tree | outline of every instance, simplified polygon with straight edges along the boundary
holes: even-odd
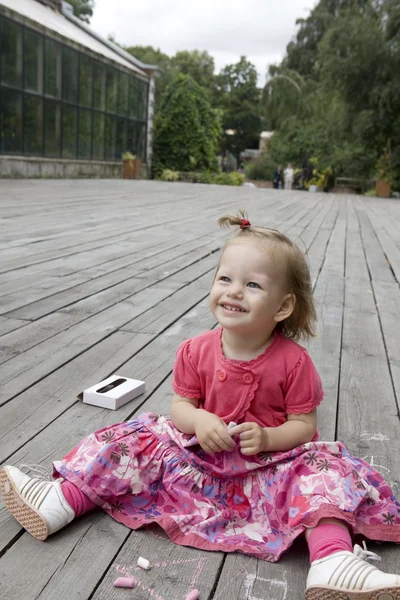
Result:
[[[154,124],[153,169],[157,174],[166,168],[186,172],[196,170],[216,170],[217,166],[216,155],[219,141],[220,125],[217,115],[211,107],[204,89],[200,86],[188,75],[179,74],[177,78],[168,86],[163,96],[159,112],[156,116]]]
[[[149,64],[154,64],[160,67],[161,73],[157,79],[156,86],[155,107],[156,113],[160,105],[162,96],[167,86],[177,77],[179,73],[189,75],[201,86],[206,89],[209,100],[213,103],[215,94],[214,58],[205,51],[179,51],[172,58],[161,51],[150,46],[132,46],[123,48],[133,56],[143,62]]]
[[[238,63],[226,66],[216,78],[217,89],[216,96],[216,102],[223,111],[223,130],[231,133],[231,135],[225,133],[223,140],[223,148],[231,152],[239,161],[241,152],[246,148],[258,146],[261,129],[260,106],[260,91],[257,87],[257,74],[255,66],[243,56]]]
[[[211,102],[213,102],[215,93],[215,78],[214,71],[215,67],[213,57],[206,51],[201,51],[196,50],[192,51],[181,51],[177,52],[170,62],[177,72],[189,75],[201,86],[206,89]]]
[[[262,94],[265,116],[267,120],[269,130],[275,130],[280,128],[289,119],[303,115],[307,110],[307,98],[309,91],[310,85],[298,72],[289,69],[284,66],[280,68],[273,65],[269,70],[269,77]]]
[[[90,19],[93,15],[93,11],[95,4],[94,0],[68,0],[68,3],[73,6],[74,15],[84,22],[86,23],[90,23]]]
[[[370,3],[370,0],[320,0],[316,6],[311,12],[309,17],[305,19],[298,19],[296,22],[299,28],[294,41],[290,42],[287,48],[287,55],[284,60],[282,66],[296,71],[303,76],[313,76],[318,69],[317,54],[318,46],[323,37],[338,17],[346,13],[356,12],[359,13],[366,9]]]
[[[269,147],[273,158],[279,162],[296,161],[300,166],[305,157],[317,156],[320,166],[332,166],[338,175],[371,178],[375,177],[377,161],[390,145],[395,179],[400,186],[400,81],[397,75],[400,71],[400,12],[398,0],[320,0],[307,19],[298,21],[299,29],[294,41],[288,45],[287,54],[280,65],[270,67],[268,81],[263,93],[263,106],[268,123],[276,130]]]
[[[157,78],[155,94],[155,113],[157,113],[161,103],[161,99],[168,85],[177,75],[176,71],[173,67],[171,60],[171,58],[160,50],[150,46],[131,46],[123,48],[134,57],[146,64],[151,64],[156,65],[161,68],[161,72]]]

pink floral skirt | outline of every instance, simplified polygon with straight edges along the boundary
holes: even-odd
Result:
[[[277,561],[281,555],[306,528],[315,526],[321,517],[335,517],[346,521],[353,532],[374,540],[400,542],[400,505],[389,486],[378,472],[366,462],[351,455],[341,442],[311,442],[286,452],[264,453],[249,457],[242,455],[239,449],[211,455],[203,451],[194,436],[183,434],[176,429],[169,418],[145,412],[134,420],[107,427],[88,436],[62,460],[54,463],[54,475],[63,477],[77,486],[86,495],[115,519],[133,529],[157,522],[174,542],[202,549],[242,553],[273,562]]]

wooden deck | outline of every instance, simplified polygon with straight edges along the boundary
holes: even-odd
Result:
[[[215,220],[224,213],[246,207],[253,222],[279,228],[308,248],[320,318],[320,334],[308,347],[322,376],[327,396],[319,411],[321,438],[343,440],[355,455],[364,457],[382,471],[396,492],[400,493],[400,428],[398,403],[400,396],[400,201],[346,196],[150,182],[97,181],[0,181],[0,463],[39,463],[49,467],[88,432],[127,418],[144,409],[167,413],[171,395],[170,380],[175,351],[182,340],[215,326],[206,298],[225,233],[219,230]],[[201,600],[296,600],[303,597],[308,561],[303,540],[298,542],[277,565],[235,554],[211,553],[174,545],[156,526],[134,533],[100,511],[83,517],[42,544],[25,534],[0,503],[0,597],[9,600],[117,600],[130,597],[140,600],[181,600],[194,587],[201,591]],[[115,372],[143,379],[147,385],[147,394],[114,412],[78,403],[77,393]],[[382,569],[399,571],[399,547],[370,545],[383,556]],[[139,587],[132,591],[113,588],[114,579],[127,571],[139,577]],[[154,567],[148,572],[134,570],[138,555],[148,558]]]

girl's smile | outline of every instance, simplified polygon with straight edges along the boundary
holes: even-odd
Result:
[[[273,246],[269,249],[261,246],[256,242],[247,240],[228,245],[223,252],[217,273],[210,293],[210,306],[211,310],[221,326],[228,330],[236,331],[242,335],[269,337],[280,319],[278,315],[286,295],[285,282],[279,262],[275,258]]]
[[[227,303],[228,302],[220,304],[220,305],[228,314],[231,313],[235,314],[247,312],[244,308],[237,304]]]

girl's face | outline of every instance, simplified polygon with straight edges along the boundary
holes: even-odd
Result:
[[[256,241],[233,241],[223,252],[210,295],[210,307],[213,314],[222,327],[245,334],[255,334],[259,336],[261,331],[272,332],[277,322],[290,315],[281,316],[281,309],[290,296],[287,292],[281,260],[277,259],[273,247],[267,248]]]

